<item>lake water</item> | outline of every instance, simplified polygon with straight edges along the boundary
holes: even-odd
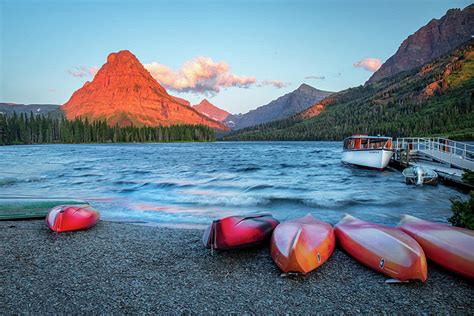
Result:
[[[310,213],[321,219],[336,223],[346,212],[363,219],[391,225],[397,224],[400,215],[405,213],[436,221],[445,221],[450,215],[450,198],[464,195],[453,189],[442,185],[417,187],[406,185],[400,172],[391,169],[383,172],[360,169],[343,165],[340,161],[343,145],[339,142],[218,142],[214,143],[132,144],[58,145],[0,146],[0,197],[17,197],[68,198],[85,199],[101,212],[102,219],[111,220],[143,222],[186,227],[204,226],[212,220],[226,215],[256,212],[270,212],[281,221]]]

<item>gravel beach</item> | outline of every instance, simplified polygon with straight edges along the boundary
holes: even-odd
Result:
[[[360,265],[338,248],[325,265],[306,276],[281,277],[278,269],[271,259],[268,248],[261,248],[212,254],[201,245],[202,230],[173,229],[102,221],[95,227],[87,231],[58,234],[50,232],[41,220],[28,221],[0,221],[0,312],[4,314],[25,313],[157,313],[248,313],[252,314],[285,313],[389,313],[472,314],[474,310],[474,284],[429,263],[429,280],[424,283],[385,284],[385,277]]]

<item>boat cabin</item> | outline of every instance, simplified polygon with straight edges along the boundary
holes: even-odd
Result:
[[[349,137],[344,140],[344,145],[343,150],[362,150],[381,149],[392,150],[392,138],[390,137],[377,136],[359,135],[356,135]]]

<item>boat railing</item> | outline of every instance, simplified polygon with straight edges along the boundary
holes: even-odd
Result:
[[[399,138],[394,141],[394,149],[399,152],[402,150],[408,151],[411,153],[421,153],[427,155],[440,161],[446,163],[456,166],[460,168],[474,169],[474,145],[466,143],[438,137],[439,138]]]

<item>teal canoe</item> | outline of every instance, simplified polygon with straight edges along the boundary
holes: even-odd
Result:
[[[0,220],[32,219],[39,218],[45,218],[49,210],[54,207],[60,205],[83,205],[90,204],[82,200],[66,199],[53,199],[31,198],[0,198]]]

